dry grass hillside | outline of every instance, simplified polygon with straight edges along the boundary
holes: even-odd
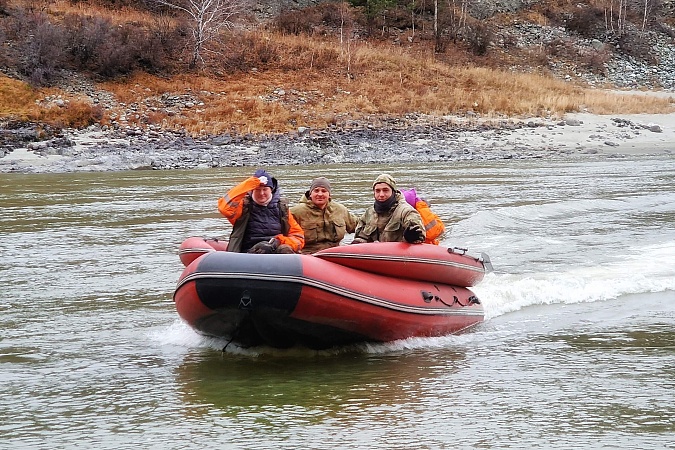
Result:
[[[355,123],[378,123],[379,119],[419,114],[434,116],[477,114],[483,117],[556,117],[572,111],[586,110],[597,114],[622,113],[664,113],[673,111],[675,106],[669,99],[617,95],[557,79],[539,66],[540,55],[530,52],[506,55],[502,53],[475,54],[464,44],[446,42],[440,52],[429,35],[429,26],[413,34],[408,30],[384,33],[346,39],[342,28],[324,26],[321,32],[284,33],[277,27],[254,25],[251,18],[227,34],[210,50],[226,56],[210,57],[201,66],[185,69],[184,55],[178,53],[150,71],[136,68],[128,73],[105,77],[93,76],[85,71],[55,70],[51,83],[38,85],[10,68],[0,78],[0,116],[6,121],[32,121],[58,127],[83,127],[94,123],[123,127],[154,127],[170,130],[182,130],[195,136],[209,134],[284,133],[303,127],[318,129],[349,126]],[[57,0],[43,2],[42,14],[54,21],[77,15],[107,18],[112,24],[128,24],[149,29],[158,28],[158,17],[149,12],[126,7],[119,10],[96,6],[96,2],[69,2]],[[349,36],[357,36],[358,22],[350,22]],[[14,0],[5,5],[6,9],[29,2]],[[494,20],[526,20],[509,14]],[[545,20],[531,11],[526,13],[530,20]],[[166,23],[179,19],[170,16]]]

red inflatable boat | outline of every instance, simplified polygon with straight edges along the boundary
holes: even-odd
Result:
[[[314,256],[349,267],[383,275],[436,282],[461,286],[465,287],[474,286],[482,280],[489,262],[487,255],[483,254],[479,258],[466,255],[466,249],[455,248],[451,249],[435,245],[412,245],[402,242],[373,243],[348,245],[330,248],[314,253]]]
[[[181,245],[181,260],[188,264],[181,276],[174,294],[174,300],[179,316],[198,332],[207,335],[226,338],[242,346],[266,345],[283,348],[299,345],[317,349],[359,342],[384,342],[413,337],[438,336],[460,332],[483,321],[484,313],[481,303],[468,287],[480,281],[489,265],[488,257],[475,258],[434,245],[397,243],[367,243],[329,249],[310,255],[291,254],[265,255],[226,252],[215,248],[213,242],[226,249],[226,242],[191,237]],[[430,279],[425,279],[425,269],[430,275]]]
[[[178,253],[181,261],[186,267],[192,262],[204,254],[219,251],[226,251],[227,249],[228,241],[214,238],[189,237],[180,245]]]

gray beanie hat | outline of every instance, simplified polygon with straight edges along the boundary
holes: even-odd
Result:
[[[386,183],[387,184],[391,187],[393,191],[397,190],[396,182],[394,178],[388,174],[380,174],[375,180],[372,185],[373,190],[374,189],[376,184],[382,183]]]
[[[326,189],[330,194],[331,190],[331,186],[330,183],[328,179],[324,177],[318,177],[313,180],[309,189],[310,194],[314,189],[318,187],[322,187]]]

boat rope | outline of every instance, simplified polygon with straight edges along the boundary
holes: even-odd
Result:
[[[227,348],[233,341],[235,339],[236,335],[234,332],[230,339],[223,348],[222,351],[222,353],[225,353]]]
[[[453,301],[449,304],[441,298],[437,296],[434,296],[434,299],[438,301],[444,305],[448,307],[452,307],[453,305],[457,304],[462,307],[466,307],[475,304],[480,304],[480,300],[475,296],[471,296],[468,298],[466,303],[462,303],[457,296],[453,296]]]
[[[238,335],[241,327],[241,322],[234,331],[231,336],[229,340],[223,348],[222,351],[224,354],[227,348],[234,340]]]
[[[458,297],[453,295],[453,302],[449,304],[442,299],[442,298],[427,291],[421,291],[421,295],[426,303],[431,303],[432,300],[435,300],[448,307],[451,307],[456,304],[463,307],[469,306],[475,304],[480,304],[480,300],[474,295],[467,298],[467,303],[465,304],[460,301]]]
[[[472,257],[466,255],[469,261],[480,262],[480,266],[470,263],[455,261],[450,261],[432,258],[416,257],[408,255],[398,256],[388,255],[344,253],[332,253],[329,251],[325,250],[320,253],[315,254],[315,256],[324,259],[328,259],[334,263],[350,266],[347,264],[342,264],[341,260],[352,260],[361,261],[411,264],[411,263],[435,265],[465,270],[473,272],[484,273],[485,269],[480,258]],[[449,248],[448,253],[452,253]]]
[[[223,348],[222,351],[224,353],[229,345],[238,337],[243,323],[243,321],[240,321],[234,331],[232,333],[229,340]]]

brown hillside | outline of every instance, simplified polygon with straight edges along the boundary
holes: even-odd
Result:
[[[456,12],[444,12],[438,37],[433,35],[433,16],[428,8],[417,9],[417,17],[401,6],[384,19],[366,17],[363,9],[340,3],[329,3],[273,16],[263,23],[251,13],[238,14],[235,26],[207,44],[197,65],[190,65],[189,24],[180,14],[138,8],[138,2],[106,2],[26,1],[0,1],[2,32],[7,41],[2,55],[5,77],[0,78],[0,115],[7,120],[36,121],[56,126],[81,127],[96,123],[118,127],[152,127],[183,131],[195,135],[289,132],[302,126],[313,128],[348,127],[354,123],[376,123],[383,118],[420,114],[429,116],[464,115],[487,117],[520,116],[558,116],[570,111],[586,110],[597,113],[670,112],[674,106],[671,100],[615,95],[589,88],[587,74],[600,80],[595,86],[613,88],[612,79],[603,78],[603,64],[615,56],[609,42],[617,36],[598,38],[600,2],[538,2],[534,6],[511,12],[499,12],[483,20],[466,15],[460,28]],[[542,45],[513,32],[514,26],[559,28],[565,17],[575,18],[574,26],[557,45]],[[33,53],[36,36],[47,43],[63,44],[45,55]],[[650,16],[650,27],[668,29],[668,20]],[[622,41],[627,51],[631,42],[637,47],[645,31]],[[579,3],[587,3],[588,13],[575,16]],[[638,10],[631,19],[639,22]],[[34,32],[28,39],[26,26]]]

